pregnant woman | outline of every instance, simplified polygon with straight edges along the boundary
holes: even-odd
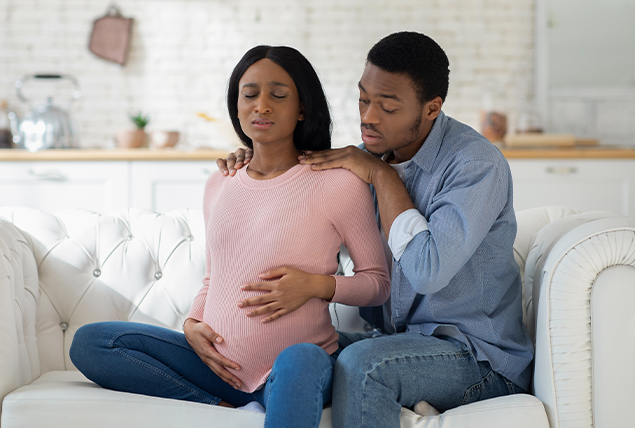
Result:
[[[346,169],[316,171],[297,162],[300,153],[330,148],[331,119],[322,86],[310,62],[295,49],[286,47],[257,46],[248,51],[236,66],[229,80],[227,101],[231,119],[238,136],[254,153],[250,163],[232,178],[216,172],[207,181],[204,194],[204,215],[206,231],[206,270],[202,285],[184,324],[184,334],[154,326],[127,322],[108,322],[85,325],[77,331],[70,352],[73,363],[87,377],[103,387],[128,392],[228,406],[242,406],[254,401],[266,408],[265,427],[318,427],[324,403],[330,402],[333,366],[338,354],[338,336],[330,320],[328,302],[362,306],[380,305],[388,298],[390,285],[369,186]],[[338,252],[342,244],[346,246],[356,267],[352,277],[336,276]]]

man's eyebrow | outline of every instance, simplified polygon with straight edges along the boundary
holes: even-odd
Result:
[[[383,98],[392,99],[398,102],[403,103],[403,100],[396,95],[392,94],[387,94],[379,93],[373,95]],[[362,82],[358,82],[358,85],[359,89],[366,93],[367,93],[366,89],[365,89],[361,83]]]

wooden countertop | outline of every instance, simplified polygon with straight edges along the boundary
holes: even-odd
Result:
[[[501,151],[507,159],[600,159],[635,159],[635,148],[609,146],[597,146],[595,147],[563,148],[501,148]]]
[[[165,149],[115,149],[111,150],[87,149],[69,149],[47,150],[31,153],[25,150],[9,149],[0,149],[0,161],[192,161],[201,160],[214,161],[220,157],[225,157],[229,152],[225,150],[201,149],[188,151]],[[635,148],[617,147],[599,147],[569,148],[501,148],[501,151],[507,159],[635,159]]]
[[[203,148],[188,151],[167,149],[142,149],[114,149],[110,150],[104,149],[57,149],[45,150],[33,153],[24,150],[12,149],[4,149],[0,150],[0,161],[128,161],[132,160],[137,161],[184,161],[207,160],[214,161],[220,157],[224,157],[230,152]]]

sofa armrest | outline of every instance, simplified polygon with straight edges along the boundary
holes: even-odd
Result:
[[[535,328],[536,346],[534,385],[535,394],[544,403],[552,428],[566,427],[629,426],[635,418],[635,365],[635,341],[631,334],[635,316],[631,308],[635,295],[635,221],[630,218],[602,212],[590,212],[568,217],[545,226],[538,234],[530,251],[525,269],[525,281],[533,281],[533,309],[529,315],[529,329]]]
[[[12,224],[0,217],[0,381],[0,402],[10,392],[19,387],[31,382],[40,375],[40,369],[36,333],[36,311],[39,294],[39,287],[36,263],[31,248],[28,237]]]

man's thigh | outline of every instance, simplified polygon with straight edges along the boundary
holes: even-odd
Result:
[[[350,343],[342,352],[337,363],[343,365],[345,370],[355,370],[365,379],[372,380],[366,383],[370,389],[374,383],[384,386],[394,393],[394,399],[405,407],[411,407],[421,400],[425,400],[441,411],[461,405],[468,389],[482,381],[482,371],[470,350],[465,346],[455,341],[408,332],[371,338]]]

